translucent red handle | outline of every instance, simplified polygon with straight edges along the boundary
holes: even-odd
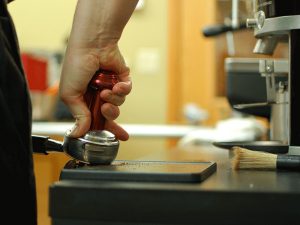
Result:
[[[102,114],[101,110],[101,106],[106,102],[102,100],[100,96],[100,92],[104,89],[112,89],[114,85],[118,82],[118,78],[116,74],[110,71],[102,70],[98,70],[100,71],[97,71],[92,79],[89,84],[86,92],[84,96],[85,102],[86,100],[87,105],[91,112],[92,121],[91,122],[90,130],[104,130],[105,126],[105,118]]]

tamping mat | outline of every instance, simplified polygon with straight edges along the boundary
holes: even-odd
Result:
[[[109,165],[93,165],[81,164],[71,160],[66,164],[65,168],[61,171],[60,180],[86,180],[109,181],[123,181],[146,182],[161,182],[194,183],[203,181],[216,171],[218,165],[214,162],[202,162],[194,161],[190,162],[160,161],[138,161],[116,160]]]

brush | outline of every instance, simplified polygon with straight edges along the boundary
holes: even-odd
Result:
[[[233,169],[238,170],[248,170],[252,169],[267,170],[275,170],[279,169],[286,170],[296,170],[300,171],[300,155],[275,154],[266,152],[256,151],[251,150],[244,148],[235,146],[237,147],[232,147],[234,158],[233,156],[232,165]]]

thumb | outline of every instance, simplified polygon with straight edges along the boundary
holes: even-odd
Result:
[[[75,119],[76,120],[74,126],[67,132],[66,136],[77,138],[82,136],[86,134],[88,131],[90,127],[91,121],[91,116],[90,112],[85,103],[86,102],[80,101],[76,101],[71,103],[66,102],[67,106],[69,107],[70,111]]]

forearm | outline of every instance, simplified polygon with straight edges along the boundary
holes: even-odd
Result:
[[[79,0],[77,6],[73,22],[73,26],[70,37],[69,44],[75,45],[78,47],[90,45],[91,48],[96,48],[104,43],[109,42],[117,42],[121,36],[123,30],[131,15],[134,10],[138,0]]]

